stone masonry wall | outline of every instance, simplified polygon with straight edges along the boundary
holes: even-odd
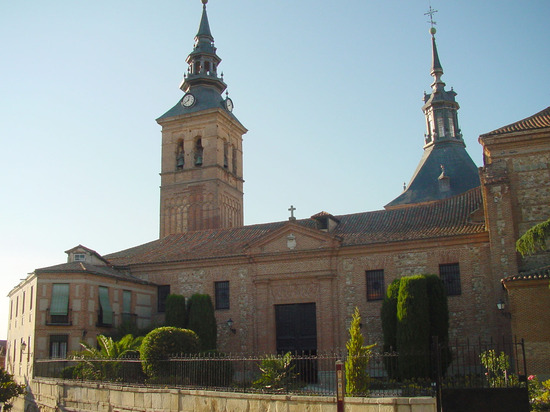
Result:
[[[333,412],[336,408],[335,397],[280,395],[271,395],[232,393],[163,388],[129,387],[114,385],[91,383],[68,382],[44,379],[36,379],[30,382],[29,392],[25,400],[21,399],[15,404],[14,411],[37,412],[54,412],[60,410],[70,412],[121,412],[140,411],[169,412],[173,411],[188,412],[274,411],[285,412]],[[345,398],[345,412],[436,412],[436,403],[434,398],[421,397],[417,398]]]

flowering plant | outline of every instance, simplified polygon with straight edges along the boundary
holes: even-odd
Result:
[[[550,379],[540,383],[536,375],[531,375],[527,378],[528,380],[528,385],[529,397],[532,411],[550,411]]]

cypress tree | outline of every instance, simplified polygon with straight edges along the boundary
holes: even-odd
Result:
[[[367,371],[368,364],[370,360],[371,348],[375,345],[367,346],[363,346],[364,340],[360,329],[361,319],[359,310],[356,306],[349,330],[350,337],[346,345],[348,355],[345,363],[346,383],[346,393],[349,395],[364,395],[368,394],[369,378]]]
[[[165,307],[165,326],[171,326],[180,328],[184,328],[185,326],[187,314],[185,298],[183,295],[171,294],[167,296]]]
[[[399,352],[399,373],[401,378],[406,379],[417,377],[429,377],[429,350],[430,316],[426,277],[422,275],[406,277],[401,279],[397,306],[397,331],[396,338],[397,348]]]
[[[209,295],[205,294],[193,294],[189,300],[187,309],[188,317],[188,328],[194,331],[199,336],[200,342],[200,350],[202,351],[215,350],[217,346],[217,328],[212,301]]]

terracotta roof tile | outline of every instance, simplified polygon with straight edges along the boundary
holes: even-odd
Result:
[[[500,128],[485,134],[481,135],[481,137],[486,136],[498,135],[503,134],[547,128],[550,128],[550,107],[549,107],[531,116],[519,121]]]
[[[481,207],[482,201],[480,188],[475,188],[461,195],[424,205],[405,207],[396,209],[335,216],[340,224],[330,233],[342,238],[342,247],[452,236],[485,232],[485,225],[481,223],[473,223],[470,218],[471,214]],[[247,246],[289,223],[286,221],[226,229],[198,231],[176,234],[132,248],[105,256],[114,266],[130,266],[134,265],[237,256],[244,256]],[[295,224],[317,231],[317,221],[310,219],[295,220]]]
[[[550,266],[546,266],[537,269],[525,272],[521,272],[516,275],[512,275],[502,279],[502,283],[512,282],[514,281],[537,280],[543,279],[546,280],[550,280]]]
[[[143,283],[150,283],[108,266],[100,266],[82,262],[71,262],[69,263],[65,263],[43,268],[35,269],[35,273],[39,274],[42,273],[86,273],[94,275],[104,276],[132,282]]]

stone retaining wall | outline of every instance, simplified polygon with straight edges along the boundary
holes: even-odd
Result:
[[[53,379],[39,378],[30,382],[26,399],[21,398],[15,404],[13,411],[32,412],[76,411],[125,412],[129,411],[160,412],[178,411],[187,412],[302,412],[336,412],[336,404],[335,397],[315,396],[274,395],[249,394],[194,390],[127,386],[103,383],[81,382],[71,382]],[[434,398],[426,397],[414,398],[346,398],[345,412],[436,412],[436,402]]]

